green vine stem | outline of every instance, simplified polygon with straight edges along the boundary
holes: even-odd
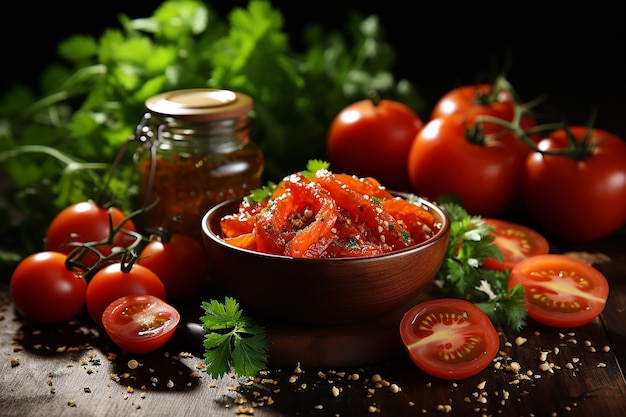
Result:
[[[150,241],[150,237],[147,237],[138,232],[128,230],[123,228],[128,222],[142,214],[153,209],[158,203],[158,199],[148,206],[136,210],[129,214],[118,224],[114,227],[112,218],[109,214],[109,233],[104,240],[82,243],[74,243],[75,248],[68,254],[66,261],[66,268],[81,272],[83,276],[87,279],[91,278],[102,266],[111,261],[119,261],[122,265],[122,271],[127,272],[132,266],[145,244]],[[133,237],[133,242],[121,250],[105,256],[97,250],[97,246],[114,244],[114,238],[119,232]],[[90,252],[96,254],[98,259],[94,265],[90,267],[81,262],[85,255]]]

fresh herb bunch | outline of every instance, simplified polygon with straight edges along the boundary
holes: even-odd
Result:
[[[265,337],[265,332],[264,328],[253,323],[251,319],[243,315],[243,312],[238,303],[231,297],[225,297],[224,303],[214,300],[201,303],[205,313],[201,318],[203,327],[206,331],[204,341],[205,352],[204,356],[207,367],[206,372],[214,377],[220,377],[233,371],[240,377],[254,377],[267,366],[268,358],[268,351],[271,344]]]
[[[527,311],[524,305],[525,300],[523,287],[519,284],[508,290],[509,273],[504,271],[497,271],[488,269],[483,266],[484,260],[488,258],[495,258],[502,260],[502,254],[494,243],[495,237],[490,233],[491,229],[480,216],[472,216],[460,205],[454,202],[442,202],[441,205],[447,213],[450,220],[450,235],[446,253],[435,282],[442,292],[447,295],[468,300],[475,304],[484,311],[494,324],[508,327],[514,331],[519,331],[526,323]]]
[[[113,177],[105,182],[95,177],[104,177],[108,170],[67,169],[68,162],[50,157],[49,153],[21,152],[23,146],[45,146],[69,157],[75,162],[111,164],[132,135],[145,110],[145,101],[155,94],[179,89],[204,87],[233,89],[251,95],[255,104],[251,117],[251,138],[266,154],[266,180],[276,180],[302,166],[308,159],[323,156],[326,131],[332,119],[343,107],[375,90],[390,98],[401,100],[419,112],[424,104],[414,87],[407,80],[395,80],[390,70],[395,60],[394,49],[383,40],[382,29],[376,16],[364,18],[355,12],[348,20],[345,31],[331,31],[313,24],[304,29],[304,45],[299,52],[293,48],[284,27],[282,13],[265,0],[250,0],[246,8],[235,7],[224,20],[207,3],[197,0],[166,0],[149,17],[133,19],[120,15],[120,28],[109,28],[99,37],[77,34],[58,44],[59,60],[43,70],[38,90],[17,84],[0,99],[0,215],[6,220],[0,227],[0,248],[0,260],[14,263],[24,255],[40,249],[47,225],[61,208],[103,192],[112,196],[126,212],[136,208],[133,198],[137,193],[130,149],[123,155]]]

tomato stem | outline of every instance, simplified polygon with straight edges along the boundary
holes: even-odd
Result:
[[[498,93],[504,90],[511,94],[514,104],[514,114],[511,121],[488,115],[480,115],[476,117],[474,126],[468,129],[467,135],[468,139],[476,143],[487,143],[501,133],[481,136],[481,124],[487,122],[503,127],[512,133],[534,152],[540,153],[544,155],[562,156],[577,160],[583,160],[592,154],[597,145],[591,142],[592,131],[595,119],[595,111],[592,115],[588,124],[589,128],[588,132],[578,141],[565,123],[552,123],[535,126],[525,131],[521,126],[521,118],[528,110],[536,105],[534,101],[522,106],[515,92],[506,79],[499,77],[488,93],[489,100],[494,100]],[[559,149],[542,149],[530,138],[535,134],[557,130],[565,130],[567,137],[567,146]]]
[[[369,99],[371,100],[375,108],[376,107],[380,104],[380,103],[382,100],[382,98],[377,90],[373,89],[374,90],[370,90],[368,94]]]
[[[138,253],[132,250],[125,250],[122,255],[120,262],[120,267],[122,272],[126,273],[130,272],[133,266],[139,258]]]

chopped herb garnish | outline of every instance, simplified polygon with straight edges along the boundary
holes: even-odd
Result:
[[[404,243],[408,243],[410,239],[410,233],[406,230],[401,230],[400,232],[402,240]]]
[[[456,203],[449,202],[440,204],[446,211],[451,222],[450,227],[450,235],[447,251],[437,276],[436,283],[444,294],[471,301],[487,314],[494,324],[506,326],[517,332],[525,325],[527,313],[524,303],[525,299],[523,287],[518,285],[509,290],[508,286],[509,272],[491,270],[482,266],[486,258],[502,259],[502,254],[499,249],[494,243],[495,237],[489,233],[492,229],[478,216],[470,216],[463,207]]]
[[[361,247],[358,242],[358,239],[354,238],[355,237],[350,237],[347,242],[346,247],[352,249],[361,249]]]
[[[265,185],[261,187],[263,188],[256,189],[251,192],[247,198],[251,199],[253,203],[254,202],[259,203],[269,199],[277,187],[277,184],[270,181]]]

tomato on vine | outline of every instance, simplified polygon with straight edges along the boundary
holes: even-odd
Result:
[[[388,188],[400,191],[408,191],[410,187],[407,171],[406,156],[417,133],[424,126],[421,119],[409,106],[394,100],[374,98],[359,101],[347,106],[336,115],[331,124],[326,138],[326,154],[333,171],[337,173],[346,173],[363,177],[374,177]]]
[[[155,273],[162,280],[169,300],[179,300],[197,296],[199,291],[205,286],[209,278],[209,267],[202,244],[193,238],[181,233],[154,235],[141,251],[137,263],[146,267]]]
[[[492,83],[483,83],[459,86],[450,90],[436,102],[431,112],[431,120],[453,114],[462,114],[466,116],[469,124],[474,124],[482,115],[500,119],[506,122],[516,123],[518,128],[527,131],[537,126],[536,118],[530,111],[524,108],[510,83],[504,77],[499,77]],[[503,139],[507,141],[523,155],[527,154],[532,150],[524,142],[514,135],[506,135]],[[496,134],[500,132],[504,132],[506,128],[501,125],[486,121],[479,123],[485,134]],[[539,138],[535,135],[531,135],[534,140]]]
[[[102,324],[102,314],[109,304],[119,298],[129,295],[152,295],[166,301],[166,289],[163,283],[157,275],[146,267],[135,262],[131,261],[130,263],[118,262],[110,264],[97,271],[91,278],[87,286],[85,299],[87,310],[92,319],[98,324]]]
[[[417,135],[410,149],[408,157],[408,170],[413,192],[434,200],[453,195],[470,214],[488,217],[496,217],[509,207],[517,194],[524,159],[507,138],[511,133],[489,136],[468,121],[466,116],[461,114],[453,114],[429,121]]]
[[[59,212],[53,219],[48,228],[45,241],[46,250],[55,251],[68,254],[82,244],[103,242],[92,246],[103,256],[110,256],[115,247],[128,247],[135,239],[124,232],[136,232],[136,227],[131,218],[126,220],[126,216],[119,208],[113,207],[105,208],[92,201],[85,201],[68,206]],[[95,265],[99,257],[95,252],[86,251],[81,262],[88,267]],[[121,228],[111,237],[112,228]]]
[[[41,323],[61,323],[73,318],[84,307],[86,295],[86,280],[81,274],[66,267],[66,255],[58,252],[45,251],[27,256],[17,266],[13,272],[10,283],[10,294],[16,310],[28,319]]]
[[[538,149],[527,156],[522,177],[522,198],[533,222],[541,232],[551,237],[572,241],[590,241],[605,237],[615,232],[623,226],[626,221],[626,142],[621,138],[605,130],[583,126],[573,126],[549,133],[538,145]]]

